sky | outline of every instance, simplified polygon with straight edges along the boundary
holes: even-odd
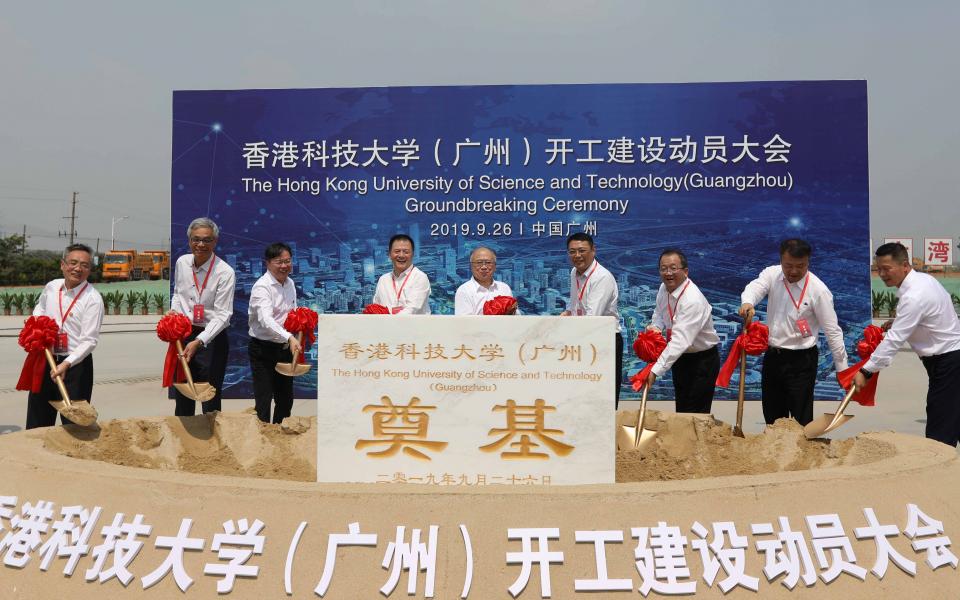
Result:
[[[78,193],[76,230],[80,241],[108,249],[114,220],[117,247],[168,248],[172,90],[434,85],[864,79],[868,80],[871,232],[875,245],[885,237],[960,237],[959,169],[950,152],[960,133],[955,106],[960,94],[958,70],[960,3],[817,0],[802,2],[736,1],[487,1],[470,3],[411,0],[403,2],[90,2],[9,3],[0,14],[0,236],[27,231],[29,248],[63,248],[73,192]]]

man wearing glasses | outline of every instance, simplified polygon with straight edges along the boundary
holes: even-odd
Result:
[[[457,288],[455,296],[455,315],[482,315],[484,303],[498,296],[512,296],[512,289],[502,281],[493,280],[496,267],[496,256],[493,251],[485,247],[477,247],[470,255],[472,278]],[[511,314],[516,312],[516,306]]]
[[[202,217],[192,221],[187,230],[191,253],[179,257],[175,264],[173,293],[170,313],[179,312],[191,319],[193,327],[184,350],[184,356],[188,362],[194,380],[209,383],[217,389],[214,398],[202,404],[203,413],[221,410],[222,389],[227,363],[229,343],[226,331],[232,315],[235,284],[235,272],[229,265],[214,254],[219,235],[219,228],[212,220]],[[175,416],[192,416],[196,413],[195,401],[175,391]]]
[[[711,306],[699,289],[688,277],[688,262],[683,252],[669,247],[660,254],[659,271],[662,283],[658,291],[652,322],[646,329],[659,331],[667,340],[667,345],[652,369],[647,381],[647,385],[653,385],[657,377],[661,377],[670,369],[674,386],[677,412],[710,414],[716,381],[720,366],[718,347],[719,339],[713,324]]]
[[[618,308],[618,286],[612,274],[595,260],[596,252],[593,237],[587,233],[579,232],[569,236],[567,240],[567,253],[573,267],[570,273],[570,297],[567,308],[560,316],[609,316],[616,320],[615,352],[616,360],[615,385],[615,406],[618,406],[622,379],[623,343]]]
[[[847,368],[847,358],[842,331],[839,327],[832,294],[823,281],[808,270],[812,248],[806,241],[796,238],[784,240],[780,246],[780,264],[766,268],[742,292],[739,314],[747,320],[753,320],[756,304],[767,298],[767,316],[769,332],[769,348],[764,356],[761,375],[762,405],[765,422],[770,425],[780,418],[792,417],[802,425],[808,424],[813,418],[814,388],[817,376],[819,354],[817,343],[820,329],[822,328],[832,355],[837,373]]]
[[[383,274],[378,281],[373,299],[373,304],[379,304],[389,309],[390,314],[412,315],[430,314],[429,298],[431,293],[430,281],[426,274],[413,264],[414,242],[410,236],[403,234],[396,234],[390,238],[388,246],[389,255],[393,268],[392,272]]]
[[[292,250],[286,243],[278,242],[270,245],[265,249],[264,256],[267,272],[256,281],[251,290],[248,312],[249,334],[248,353],[251,365],[256,412],[259,419],[267,423],[271,422],[271,404],[276,403],[272,422],[278,424],[290,415],[293,403],[293,378],[276,372],[275,367],[278,362],[292,362],[292,353],[300,353],[301,347],[296,335],[284,330],[283,325],[289,312],[297,306],[296,289],[293,281],[289,276],[292,269]]]
[[[93,375],[93,360],[92,353],[98,343],[104,310],[102,296],[87,282],[92,266],[92,250],[84,244],[72,244],[65,249],[60,265],[64,278],[53,280],[46,285],[33,312],[33,316],[49,316],[60,326],[54,349],[56,368],[52,373],[48,364],[44,364],[45,374],[40,392],[28,394],[28,403],[26,429],[56,425],[57,410],[48,402],[61,400],[60,395],[54,382],[57,376],[62,377],[69,396],[75,399],[89,399],[92,403]],[[61,415],[61,421],[64,425],[72,423]]]

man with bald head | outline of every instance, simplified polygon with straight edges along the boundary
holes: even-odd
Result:
[[[470,256],[470,262],[472,278],[457,289],[455,296],[455,315],[482,315],[484,303],[498,296],[513,296],[512,291],[508,285],[501,281],[494,280],[494,275],[496,268],[496,254],[488,248],[480,246],[473,250]]]

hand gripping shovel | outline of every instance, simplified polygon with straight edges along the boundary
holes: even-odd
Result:
[[[746,438],[742,429],[745,395],[746,359],[746,350],[741,347],[740,356],[740,372],[738,388],[738,400],[736,418],[736,422],[733,428],[732,433],[735,437]],[[750,322],[750,321],[745,318],[743,329],[744,334]]]
[[[62,377],[57,376],[55,380],[60,392],[62,400],[49,402],[62,416],[75,423],[82,426],[90,426],[97,422],[98,414],[96,410],[87,400],[71,400],[64,384]],[[45,349],[45,354],[51,370],[55,370],[57,365],[52,354],[49,349]]]
[[[827,413],[820,417],[813,420],[804,427],[804,434],[807,439],[811,439],[822,435],[836,429],[854,417],[853,416],[843,414],[855,392],[855,388],[852,384],[835,414]]]
[[[651,430],[644,427],[647,400],[649,385],[645,384],[643,388],[640,409],[637,424],[633,426],[622,425],[618,427],[617,436],[617,443],[618,449],[623,450],[635,449],[641,450],[648,446],[656,437],[657,431]]]
[[[300,352],[295,352],[292,356],[292,361],[289,363],[277,363],[274,370],[283,375],[293,377],[302,375],[308,373],[311,368],[311,364],[299,363]],[[301,332],[296,335],[301,348],[302,346],[304,334]]]
[[[181,367],[187,379],[187,383],[174,383],[175,388],[184,396],[198,402],[205,402],[213,399],[217,391],[215,387],[208,383],[204,382],[194,382],[191,371],[184,355],[184,349],[180,340],[176,340],[176,346]]]

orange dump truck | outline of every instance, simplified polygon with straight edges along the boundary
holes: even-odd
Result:
[[[169,262],[170,256],[168,251],[147,251],[138,253],[134,250],[110,250],[105,253],[103,264],[103,280],[108,282],[113,281],[129,281],[133,280],[169,278]]]

